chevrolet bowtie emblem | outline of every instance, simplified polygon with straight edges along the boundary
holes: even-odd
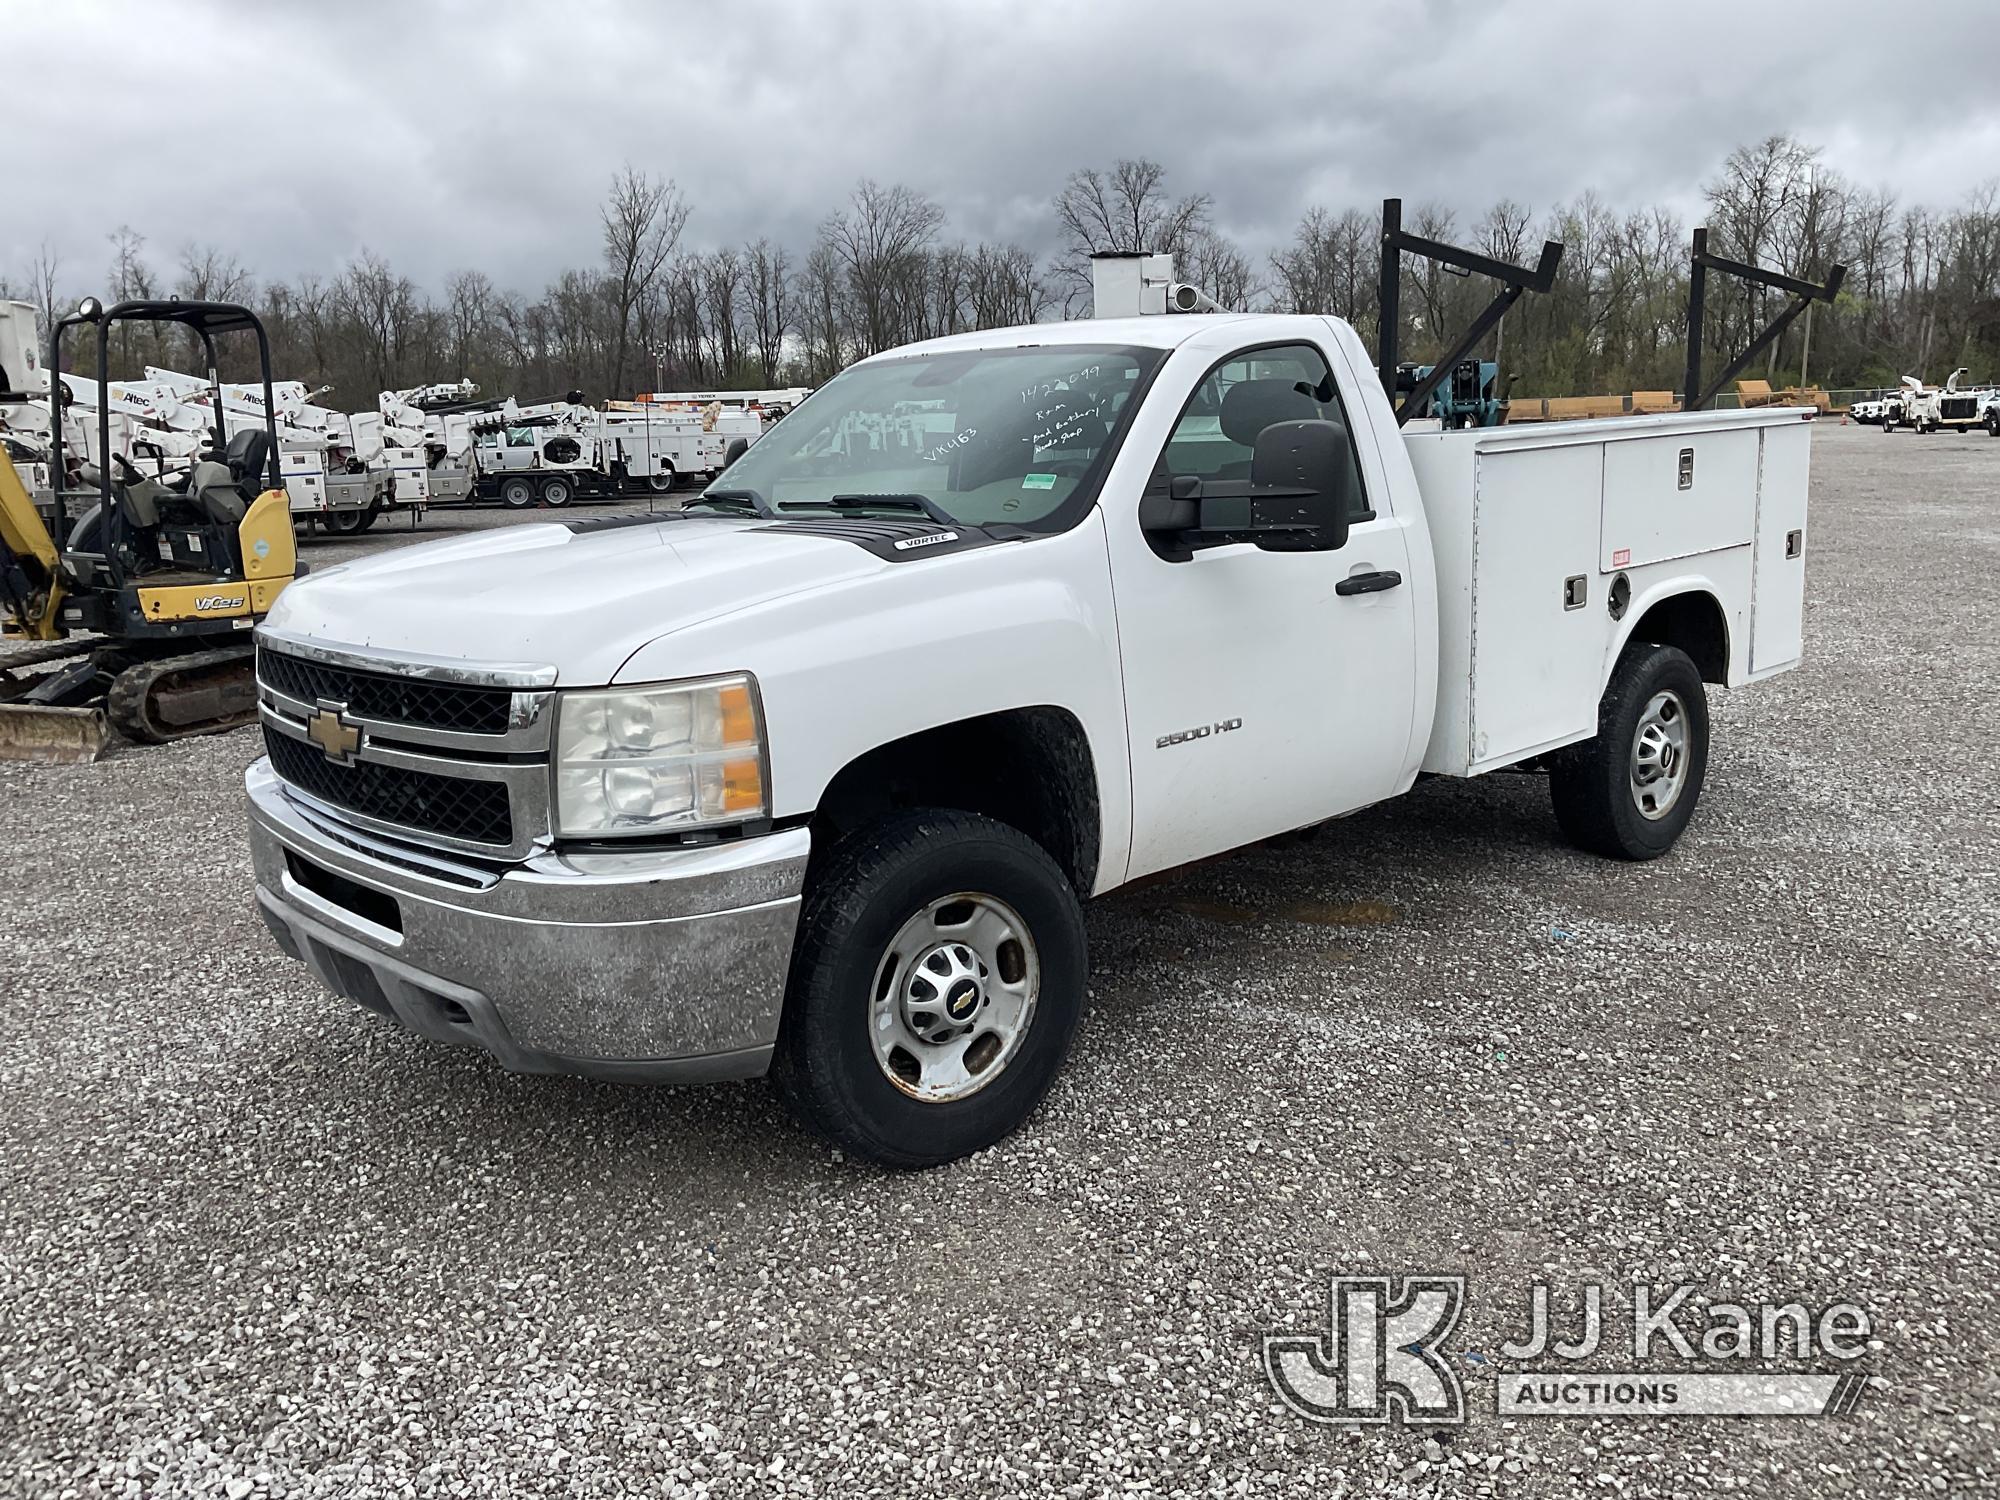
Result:
[[[340,765],[352,764],[362,744],[362,731],[345,718],[342,705],[321,703],[317,711],[307,718],[305,725],[307,737],[320,748],[329,760]]]

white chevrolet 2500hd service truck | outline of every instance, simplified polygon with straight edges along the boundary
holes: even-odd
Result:
[[[1067,1052],[1086,990],[1083,900],[1135,879],[1382,802],[1426,772],[1464,777],[1530,762],[1547,767],[1560,827],[1583,848],[1634,860],[1667,852],[1695,810],[1709,747],[1705,684],[1744,685],[1800,658],[1809,429],[1802,412],[1768,409],[1447,432],[1402,432],[1352,328],[1321,316],[1211,315],[1072,322],[954,336],[865,359],[805,401],[682,512],[516,527],[329,567],[287,589],[258,635],[264,757],[247,774],[257,902],[279,944],[331,989],[428,1037],[482,1047],[510,1069],[672,1082],[771,1074],[801,1117],[853,1153],[895,1165],[939,1163],[996,1141],[1033,1109]]]

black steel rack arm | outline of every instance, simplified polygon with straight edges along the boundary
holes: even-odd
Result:
[[[1838,263],[1830,266],[1823,285],[1711,254],[1707,248],[1707,228],[1698,226],[1693,232],[1687,316],[1687,356],[1682,410],[1701,410],[1815,301],[1833,302],[1844,279],[1846,267]],[[1734,360],[1704,388],[1702,381],[1702,345],[1705,309],[1705,279],[1710,270],[1791,293],[1794,298]]]
[[[1559,242],[1545,241],[1539,261],[1532,270],[1402,230],[1400,198],[1384,200],[1381,251],[1380,310],[1378,337],[1378,369],[1388,400],[1395,405],[1399,355],[1401,254],[1411,253],[1467,274],[1480,274],[1504,283],[1501,290],[1394,410],[1398,427],[1418,413],[1457,363],[1477,345],[1525,291],[1545,294],[1550,290],[1565,247]]]

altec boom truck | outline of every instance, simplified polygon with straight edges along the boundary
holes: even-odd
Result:
[[[1353,328],[1328,316],[1166,314],[1188,298],[1159,267],[1113,264],[1101,281],[1095,320],[977,332],[892,350],[857,364],[811,396],[682,511],[511,528],[326,569],[286,590],[258,637],[266,757],[247,773],[257,903],[279,944],[336,991],[431,1038],[481,1047],[512,1069],[676,1082],[771,1073],[803,1119],[854,1153],[899,1166],[945,1161],[995,1141],[1028,1115],[1067,1054],[1086,991],[1083,901],[1134,880],[1400,796],[1420,776],[1544,770],[1561,830],[1583,848],[1635,861],[1667,854],[1695,814],[1709,753],[1708,692],[1784,673],[1801,658],[1810,412],[1769,408],[1457,431],[1411,429]],[[1553,245],[1538,272],[1483,263],[1515,296],[1553,274]]]

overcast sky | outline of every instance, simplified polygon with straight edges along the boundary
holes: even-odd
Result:
[[[1211,192],[1220,226],[1261,259],[1309,204],[1375,209],[1385,194],[1450,202],[1467,222],[1501,195],[1544,209],[1591,187],[1618,207],[1665,201],[1690,214],[1730,146],[1781,131],[1815,143],[1849,177],[1942,207],[2000,171],[2000,93],[1991,32],[1880,4],[1680,3],[1656,7],[1540,0],[1041,3],[1037,0],[748,0],[738,4],[590,3],[178,0],[162,5],[0,0],[9,69],[0,273],[20,280],[44,239],[63,258],[66,293],[101,290],[112,229],[129,222],[163,267],[191,240],[224,247],[260,278],[333,271],[364,245],[428,287],[469,265],[523,291],[599,254],[596,205],[621,162],[677,180],[694,208],[687,239],[699,247],[766,235],[797,245],[862,176],[912,185],[946,206],[952,238],[1004,237],[1052,250],[1050,199],[1073,167],[1145,155],[1166,164],[1173,190]]]

